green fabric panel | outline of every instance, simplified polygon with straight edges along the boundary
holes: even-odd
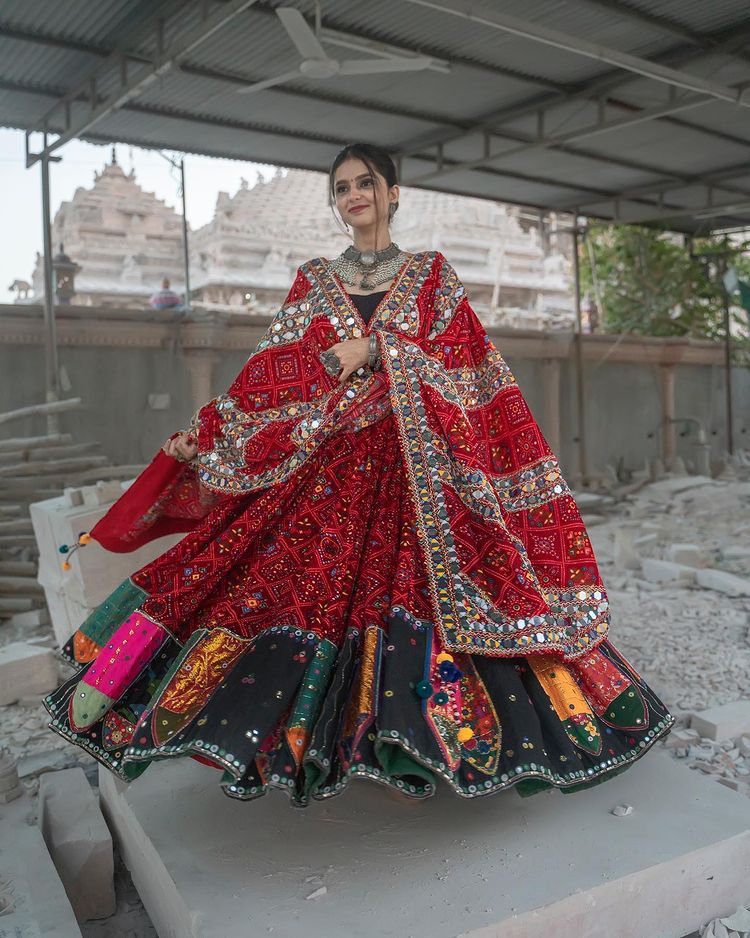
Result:
[[[305,761],[303,764],[304,775],[303,792],[306,797],[310,797],[316,788],[324,783],[329,771],[313,761]]]
[[[646,712],[640,695],[631,688],[620,693],[607,707],[604,717],[616,726],[628,728],[646,725]]]
[[[413,758],[399,745],[389,744],[378,741],[375,745],[375,750],[378,761],[387,775],[399,777],[415,776],[432,785],[436,785],[436,777],[432,772]]]
[[[542,779],[536,779],[531,778],[521,780],[514,786],[518,794],[522,797],[530,797],[542,791],[552,788],[552,784]]]
[[[98,645],[103,646],[111,637],[114,632],[124,620],[148,598],[148,594],[137,586],[129,578],[124,581],[91,613],[80,627],[79,631]]]
[[[324,638],[319,643],[303,677],[293,710],[286,724],[287,729],[304,728],[311,732],[316,717],[322,705],[328,686],[329,680],[338,652],[338,647],[332,642]]]

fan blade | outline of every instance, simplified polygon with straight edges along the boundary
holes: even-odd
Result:
[[[303,58],[324,59],[329,58],[315,34],[299,10],[292,7],[277,7],[276,12],[283,25],[297,49]]]
[[[432,63],[431,59],[424,57],[410,58],[368,59],[345,60],[340,63],[339,75],[360,75],[395,72],[417,71],[429,68]]]
[[[300,77],[299,70],[285,73],[279,76],[259,81],[237,89],[237,93],[242,94],[248,94],[258,92],[290,80]]]

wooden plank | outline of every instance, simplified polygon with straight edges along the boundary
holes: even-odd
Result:
[[[31,561],[9,561],[0,561],[0,576],[5,575],[36,577],[38,573],[38,565]]]
[[[0,615],[28,611],[34,608],[34,599],[23,597],[12,597],[0,596]]]
[[[101,444],[97,442],[85,443],[33,449],[22,449],[0,452],[0,465],[29,462],[38,462],[56,459],[68,458],[94,452],[101,449]]]
[[[0,425],[31,416],[40,415],[46,415],[68,411],[80,408],[82,405],[82,401],[79,397],[65,400],[45,403],[41,404],[33,405],[4,413],[0,413]]]
[[[18,576],[0,576],[0,595],[15,594],[25,596],[44,595],[44,589],[37,581],[28,577]]]
[[[9,450],[17,450],[43,448],[51,446],[55,446],[72,442],[72,434],[52,434],[43,436],[31,437],[19,437],[0,440],[0,453]]]
[[[13,520],[4,520],[0,521],[0,534],[21,533],[33,533],[33,526],[30,518],[24,518]]]
[[[34,485],[30,485],[26,487],[17,489],[13,488],[5,489],[0,488],[0,499],[11,498],[22,501],[26,509],[29,503],[63,495],[62,488],[41,488],[41,480],[33,479]],[[50,480],[43,480],[46,482],[52,481]]]
[[[36,537],[29,535],[0,535],[0,547],[4,548],[13,547],[28,547],[37,548]]]
[[[109,457],[102,455],[40,462],[19,463],[8,466],[0,466],[0,478],[20,478],[32,476],[41,476],[50,475],[59,476],[104,466],[109,463]]]
[[[88,470],[80,473],[76,478],[77,484],[91,484],[97,481],[125,480],[132,479],[138,476],[147,467],[144,465],[129,465],[125,466],[108,466],[103,469]]]

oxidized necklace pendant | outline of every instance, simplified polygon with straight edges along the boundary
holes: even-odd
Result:
[[[369,290],[381,283],[391,281],[406,259],[406,254],[394,242],[386,248],[377,252],[371,250],[361,251],[352,246],[348,248],[340,255],[329,263],[342,282]],[[358,274],[361,279],[357,282]]]

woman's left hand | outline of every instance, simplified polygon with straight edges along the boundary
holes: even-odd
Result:
[[[369,337],[361,337],[343,341],[331,346],[329,350],[335,353],[341,362],[342,368],[338,378],[338,383],[343,384],[359,368],[367,365],[369,352]]]

